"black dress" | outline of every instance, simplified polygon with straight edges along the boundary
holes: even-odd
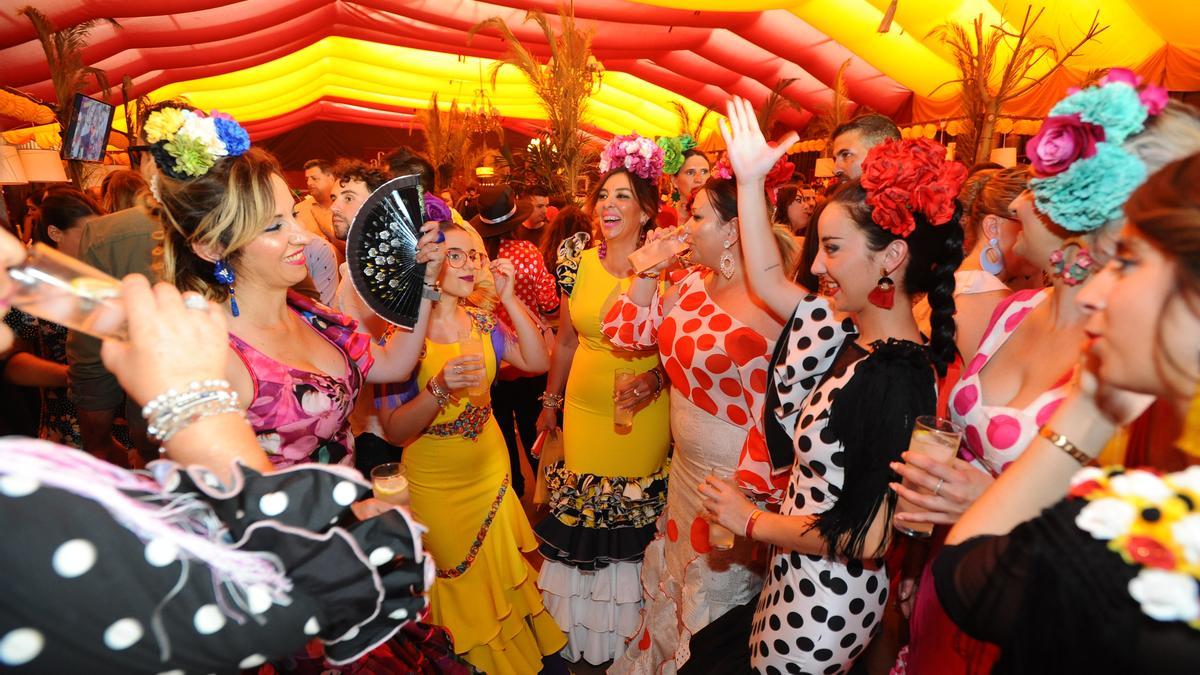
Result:
[[[1200,673],[1200,631],[1180,622],[1161,622],[1148,617],[1130,594],[1129,585],[1141,568],[1128,564],[1102,541],[1076,526],[1076,517],[1087,503],[1081,499],[1064,499],[1038,516],[1016,527],[1008,535],[976,537],[955,546],[944,547],[933,568],[937,595],[950,618],[972,637],[997,644],[1003,651],[992,672],[1021,674],[1052,673]]]
[[[362,522],[355,519],[348,506],[369,493],[369,485],[353,470],[310,463],[264,476],[239,465],[230,484],[224,486],[208,470],[156,461],[146,474],[129,472],[54,444],[26,439],[0,440],[0,527],[5,535],[0,553],[0,667],[18,672],[65,673],[191,673],[234,672],[301,651],[309,640],[320,639],[330,663],[347,664],[389,639],[424,611],[433,568],[421,549],[418,527],[397,510]]]

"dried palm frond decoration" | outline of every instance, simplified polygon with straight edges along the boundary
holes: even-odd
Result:
[[[956,139],[957,159],[969,164],[988,161],[994,144],[995,126],[1005,104],[1026,94],[1038,86],[1059,69],[1086,44],[1109,28],[1098,23],[1098,10],[1084,35],[1071,47],[1061,54],[1050,39],[1033,36],[1033,30],[1044,11],[1044,7],[1034,14],[1030,5],[1019,29],[1015,30],[997,24],[985,30],[982,14],[974,20],[972,32],[960,24],[948,23],[935,28],[929,35],[940,39],[953,53],[961,78],[940,85],[934,92],[946,85],[959,84],[965,120],[964,130]],[[1011,56],[1005,64],[998,64],[998,49],[1005,43],[1011,45]],[[1047,63],[1053,64],[1036,78],[1030,73]]]
[[[33,26],[46,56],[57,101],[56,117],[64,133],[69,129],[74,112],[72,104],[75,94],[86,90],[91,79],[101,91],[103,98],[107,100],[111,92],[107,75],[104,70],[83,64],[82,56],[90,31],[101,23],[107,23],[117,28],[122,26],[112,18],[91,19],[59,30],[42,12],[31,6],[24,6],[17,13],[26,17]],[[82,162],[68,161],[68,172],[72,180],[77,186],[81,184],[82,174]]]
[[[774,128],[777,122],[778,116],[782,111],[791,108],[803,112],[803,110],[792,101],[783,95],[783,91],[799,78],[781,78],[775,84],[763,105],[758,108],[757,115],[760,127],[768,137],[773,138],[780,135]]]
[[[834,81],[831,87],[832,95],[831,103],[827,108],[820,112],[806,130],[806,136],[817,138],[828,137],[838,127],[850,119],[850,110],[853,104],[849,97],[845,74],[851,63],[852,59],[848,59],[840,65],[835,75]]]
[[[442,110],[438,104],[438,96],[435,91],[430,98],[428,110],[417,110],[414,115],[424,128],[426,143],[424,156],[439,174],[461,175],[473,144],[470,128],[467,122],[467,114],[458,107],[457,100],[452,100],[448,109]]]
[[[697,148],[705,152],[714,152],[724,145],[719,133],[705,128],[705,124],[716,109],[709,105],[694,123],[688,110],[680,101],[671,101],[671,105],[677,115],[679,122],[678,134],[691,136],[697,142]]]
[[[507,47],[505,57],[492,66],[490,73],[494,90],[499,72],[504,66],[514,67],[524,75],[538,97],[548,122],[548,137],[557,154],[557,160],[562,166],[561,177],[556,182],[555,191],[572,195],[586,159],[585,147],[589,140],[579,129],[586,118],[589,97],[602,85],[603,68],[592,54],[591,47],[593,33],[577,28],[573,9],[560,4],[558,13],[561,30],[556,34],[546,15],[539,10],[531,10],[525,14],[525,22],[532,21],[541,29],[551,54],[544,65],[524,46],[502,18],[492,17],[473,26],[468,34],[468,40],[483,30],[495,30]]]

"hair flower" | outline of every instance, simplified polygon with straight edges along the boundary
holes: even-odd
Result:
[[[663,150],[663,173],[667,175],[675,175],[682,168],[684,161],[684,151],[678,137],[658,137],[654,142]]]
[[[1037,134],[1027,143],[1026,152],[1037,175],[1043,177],[1056,175],[1068,169],[1075,161],[1092,157],[1096,154],[1096,144],[1105,140],[1105,131],[1103,127],[1083,121],[1079,113],[1069,115],[1053,116],[1046,119]]]
[[[607,173],[614,169],[623,168],[645,180],[656,181],[663,171],[663,149],[650,139],[634,134],[614,137],[603,149],[599,162],[600,173]]]
[[[207,115],[201,111],[168,107],[157,110],[149,115],[143,127],[147,142],[151,144],[151,153],[162,172],[175,179],[184,179],[202,176],[212,168],[218,159],[228,156],[238,156],[246,152],[251,144],[245,129],[228,115],[214,111]]]
[[[866,203],[872,208],[871,217],[876,224],[900,237],[907,237],[917,226],[914,213],[920,213],[932,225],[940,225],[950,221],[955,213],[957,196],[968,172],[962,164],[945,160],[946,150],[943,146],[929,139],[911,140],[889,140],[872,148],[864,161],[861,182],[867,193]]]
[[[712,175],[725,180],[730,180],[734,178],[734,175],[732,167],[726,155],[722,155],[712,169]]]
[[[174,108],[165,108],[151,114],[143,126],[143,132],[146,137],[147,142],[151,144],[173,140],[176,133],[184,123],[184,111]]]

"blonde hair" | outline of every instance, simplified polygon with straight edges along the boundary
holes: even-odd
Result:
[[[163,243],[161,267],[163,279],[180,289],[195,291],[212,300],[225,301],[229,290],[214,279],[214,264],[196,253],[195,248],[211,250],[227,263],[236,267],[242,249],[262,233],[277,212],[271,176],[283,176],[276,157],[261,149],[252,147],[244,154],[219,160],[205,175],[187,180],[176,180],[161,174],[157,178],[162,218],[166,235]]]
[[[964,250],[970,251],[982,235],[983,219],[989,215],[1007,217],[1009,213],[1009,205],[1028,188],[1028,182],[1031,176],[1028,166],[1021,165],[1008,168],[980,170],[969,176],[960,191],[958,199],[962,209],[962,223],[964,231]]]

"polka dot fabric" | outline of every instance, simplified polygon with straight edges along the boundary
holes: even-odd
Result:
[[[501,242],[498,251],[499,257],[508,259],[513,263],[516,274],[516,283],[514,290],[516,297],[521,300],[530,311],[551,314],[558,309],[560,299],[556,277],[547,270],[541,253],[535,245],[529,241],[513,239]],[[512,327],[511,319],[502,307],[496,307],[497,317],[508,327]]]
[[[326,655],[332,663],[348,663],[389,638],[424,610],[433,569],[421,549],[418,527],[397,511],[359,523],[347,506],[370,492],[356,472],[309,465],[264,476],[245,468],[226,486],[198,467],[185,472],[170,462],[152,463],[149,476],[128,473],[62,447],[21,440],[0,441],[0,528],[22,536],[4,538],[0,569],[7,590],[0,597],[0,671],[61,673],[230,672],[296,653],[314,636],[324,642]],[[253,552],[269,552],[274,576],[230,559]],[[386,547],[393,553],[386,558],[377,552]]]
[[[963,371],[961,378],[950,394],[950,413],[952,418],[964,427],[964,444],[972,457],[965,457],[979,465],[978,457],[987,464],[978,468],[996,472],[1001,471],[1016,459],[1065,398],[1073,371],[1069,371],[1049,390],[1039,396],[1023,409],[984,404],[980,372],[1017,329],[1030,312],[1049,296],[1050,290],[1032,290],[1015,293],[998,307],[974,357]]]
[[[880,562],[834,559],[772,547],[763,587],[755,611],[750,642],[751,664],[755,673],[845,673],[877,632],[888,591],[888,578]],[[853,325],[838,319],[823,298],[811,296],[801,302],[780,339],[786,341],[774,362],[771,385],[779,389],[779,406],[767,412],[780,422],[790,438],[794,459],[790,469],[790,479],[780,505],[780,514],[808,518],[831,508],[842,492],[844,475],[844,450],[828,426],[830,409],[843,387],[854,377],[865,350],[840,371],[833,369],[837,359],[857,333]]]
[[[623,295],[610,308],[602,324],[603,333],[618,347],[626,349],[643,349],[658,348],[672,387],[705,412],[748,431],[760,412],[766,388],[766,371],[772,346],[766,339],[721,309],[708,294],[704,281],[707,273],[698,268],[682,279],[678,286],[678,300],[664,316],[661,300],[657,295],[648,307],[639,306]]]

